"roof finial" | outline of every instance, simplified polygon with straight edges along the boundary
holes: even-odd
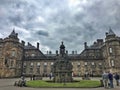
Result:
[[[13,29],[13,32],[15,32],[15,26]]]
[[[111,28],[110,26],[109,28],[109,34],[111,35],[115,34]]]
[[[63,41],[61,42],[62,44],[63,46]]]
[[[109,25],[109,31],[112,31],[112,29]]]

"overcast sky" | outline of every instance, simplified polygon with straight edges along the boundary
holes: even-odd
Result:
[[[101,38],[104,39],[105,37],[105,32],[109,31],[109,27],[111,27],[115,33],[119,36],[120,36],[120,30],[119,32],[120,26],[120,0],[0,0],[0,38],[4,38],[7,37],[12,31],[14,27],[16,29],[15,30],[18,34],[20,40],[24,40],[26,43],[29,42],[35,46],[38,41],[40,44],[40,48],[43,53],[46,53],[47,50],[51,50],[54,54],[56,50],[58,50],[61,43],[62,40],[70,54],[72,50],[76,51],[77,50],[79,54],[84,47],[84,42],[87,42],[89,46],[90,45],[97,39]]]

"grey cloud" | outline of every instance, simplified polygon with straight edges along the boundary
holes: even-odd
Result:
[[[100,38],[104,38],[105,32],[108,31],[108,27],[111,26],[116,33],[120,34],[119,30],[120,26],[120,10],[119,12],[120,6],[120,1],[118,0],[87,0],[87,4],[82,5],[78,5],[74,8],[75,7],[69,7],[69,0],[61,0],[63,1],[57,0],[8,0],[1,0],[0,3],[0,7],[2,11],[2,13],[0,13],[0,20],[1,18],[0,26],[0,30],[2,33],[6,31],[6,33],[10,32],[11,28],[11,27],[15,27],[15,26],[26,30],[29,32],[29,36],[24,37],[25,32],[21,32],[19,37],[23,37],[26,41],[34,42],[36,41],[40,41],[43,46],[46,46],[53,50],[59,49],[60,42],[63,40],[68,50],[76,50],[81,51],[83,48],[83,44],[86,40],[89,43],[94,42],[95,39]],[[44,22],[39,21],[38,18],[39,16],[44,19]],[[82,11],[77,10],[82,7]],[[36,36],[35,38],[33,37]]]
[[[49,33],[45,31],[41,30],[40,30],[37,32],[35,33],[41,36],[45,36],[48,37],[49,35]]]

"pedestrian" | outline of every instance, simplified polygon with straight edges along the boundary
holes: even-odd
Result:
[[[24,76],[22,74],[21,79],[23,82],[24,80]]]
[[[119,81],[120,77],[117,72],[116,74],[115,72],[115,76],[114,77],[116,81],[116,85],[119,86]]]
[[[108,88],[108,73],[106,72],[105,71],[102,75],[102,77],[104,88]]]
[[[33,80],[35,80],[35,75],[33,75]]]
[[[110,83],[110,88],[114,88],[113,81],[113,75],[110,71],[108,74],[108,78]]]
[[[52,77],[50,73],[49,76],[50,81]]]

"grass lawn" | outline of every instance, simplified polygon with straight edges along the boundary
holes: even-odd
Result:
[[[33,81],[27,81],[26,85],[29,87],[38,87],[36,88],[40,87],[44,87],[49,88],[57,87],[64,88],[62,87],[69,88],[91,88],[100,87],[101,85],[100,81],[86,80],[80,80],[79,82],[67,83],[63,84],[65,83],[57,83],[49,82],[41,80],[37,80]]]

